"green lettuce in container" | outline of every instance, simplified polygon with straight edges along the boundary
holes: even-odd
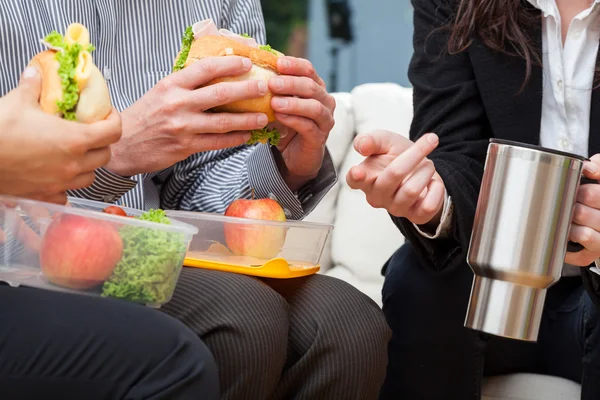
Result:
[[[104,283],[102,297],[112,297],[150,305],[161,305],[168,301],[176,284],[186,251],[186,242],[183,234],[132,226],[123,226],[119,232],[123,241],[123,256],[110,278]],[[136,218],[163,224],[171,224],[163,210],[151,210]]]

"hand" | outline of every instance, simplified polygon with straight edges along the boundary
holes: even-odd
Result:
[[[132,106],[123,112],[123,136],[121,141],[112,147],[113,157],[106,169],[123,176],[132,176],[140,173],[157,171],[171,166],[195,153],[232,147],[245,143],[250,137],[249,130],[262,129],[267,125],[268,120],[266,115],[261,113],[214,113],[205,111],[234,101],[262,97],[267,91],[268,87],[264,81],[252,80],[237,82],[223,82],[204,86],[215,78],[241,75],[249,71],[252,65],[249,59],[235,56],[206,58],[195,62],[189,66],[163,79]]]
[[[596,184],[582,184],[579,189],[577,198],[577,202],[574,209],[573,220],[570,231],[569,240],[582,245],[584,249],[575,253],[567,252],[565,259],[566,263],[577,266],[585,267],[591,264],[600,257],[600,185]],[[600,180],[600,155],[594,155],[589,162],[585,162],[583,174],[588,178],[595,180]]]
[[[324,82],[317,74],[311,63],[307,60],[291,57],[283,57],[278,60],[278,68],[281,75],[269,80],[269,88],[274,95],[272,103],[276,118],[283,127],[283,137],[278,147],[281,153],[285,165],[280,168],[284,179],[292,191],[295,191],[316,177],[321,167],[325,151],[325,146],[329,133],[334,125],[335,99],[326,90]]]
[[[433,163],[425,157],[438,146],[438,137],[434,134],[427,134],[414,143],[398,134],[386,131],[376,131],[372,133],[357,136],[354,141],[354,148],[366,158],[360,165],[352,167],[347,174],[347,183],[351,188],[363,190],[370,205],[376,208],[384,208],[393,216],[406,218],[417,225],[423,225],[429,223],[438,223],[443,206],[445,189],[442,179],[436,172]]]
[[[91,124],[81,124],[61,119],[43,112],[38,103],[41,91],[41,77],[35,68],[26,68],[18,87],[0,99],[0,179],[0,193],[42,200],[64,204],[66,200],[66,191],[90,186],[95,178],[94,171],[107,163],[110,158],[110,145],[118,141],[121,135],[121,122],[119,114],[114,110],[107,120]]]

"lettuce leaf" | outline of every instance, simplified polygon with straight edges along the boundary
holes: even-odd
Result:
[[[77,81],[75,78],[75,70],[77,66],[79,55],[84,48],[83,46],[77,43],[71,44],[66,43],[63,35],[55,31],[50,32],[43,40],[53,47],[63,49],[56,52],[56,59],[59,63],[58,73],[61,80],[61,86],[63,91],[63,95],[62,99],[57,101],[58,108],[65,120],[76,120],[76,109],[79,98],[79,90]],[[86,48],[90,53],[94,51],[95,47],[90,44]]]
[[[251,131],[251,137],[247,143],[249,145],[257,143],[265,143],[263,144],[269,143],[274,146],[278,145],[280,141],[280,132],[276,129],[270,129],[266,127],[265,128]]]
[[[186,29],[184,34],[182,38],[182,44],[180,53],[178,58],[173,68],[173,72],[179,71],[179,70],[183,69],[188,58],[192,43],[193,43],[194,37],[193,31],[191,26],[188,26]]]
[[[117,298],[150,305],[159,305],[168,301],[175,287],[185,257],[186,247],[184,235],[180,233],[157,230],[132,226],[124,226],[119,230],[124,243],[123,256],[110,278],[104,283],[102,296]],[[155,222],[168,225],[170,222],[163,210],[150,210],[136,219]]]

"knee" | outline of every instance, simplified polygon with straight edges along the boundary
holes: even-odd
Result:
[[[387,262],[386,267],[384,284],[382,290],[382,296],[384,304],[400,296],[402,301],[409,297],[416,295],[424,295],[423,290],[427,291],[430,285],[422,285],[424,280],[422,276],[421,266],[414,250],[411,244],[407,242],[397,250]]]
[[[220,386],[216,361],[208,348],[196,334],[183,324],[175,319],[151,309],[154,314],[145,318],[138,318],[137,323],[143,322],[136,327],[140,333],[134,347],[148,358],[152,360],[150,365],[146,364],[144,368],[146,376],[133,388],[130,394],[132,398],[148,398],[158,392],[169,398],[190,399],[201,397],[215,400],[219,398]]]
[[[218,369],[215,358],[207,346],[197,335],[182,324],[181,329],[185,328],[185,332],[180,335],[179,345],[176,352],[176,358],[174,362],[175,369],[179,371],[182,381],[188,381],[190,387],[195,387],[199,390],[194,391],[195,395],[202,393],[203,398],[219,399],[220,386]]]
[[[415,315],[415,310],[422,312],[429,310],[441,313],[451,312],[456,309],[463,310],[467,305],[472,283],[473,273],[466,262],[451,270],[436,271],[431,267],[420,262],[411,243],[407,242],[388,260],[384,284],[382,289],[383,309],[388,319],[393,319],[405,314]],[[414,318],[422,318],[421,315]]]
[[[331,350],[329,354],[336,360],[331,362],[339,367],[339,375],[344,377],[347,382],[363,383],[367,381],[373,382],[373,377],[383,378],[387,361],[387,346],[391,336],[391,331],[379,306],[370,298],[346,282],[332,278],[317,275],[320,291],[326,296],[317,297],[313,300],[320,303],[313,305],[311,312],[315,313],[308,318],[314,318],[315,326],[313,345],[317,348],[325,348]]]

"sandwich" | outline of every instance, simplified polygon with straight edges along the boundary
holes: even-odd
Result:
[[[207,86],[222,82],[233,82],[253,79],[266,81],[279,74],[277,68],[277,59],[284,54],[273,49],[268,45],[258,45],[255,40],[246,34],[238,35],[224,29],[218,29],[212,20],[205,20],[187,28],[183,36],[181,49],[175,60],[173,70],[178,71],[206,57],[229,56],[233,55],[249,58],[253,65],[250,71],[243,75],[219,78],[212,80],[203,86]],[[267,115],[269,124],[262,129],[253,131],[248,144],[263,143],[278,144],[281,136],[278,130],[269,126],[276,121],[271,105],[272,93],[268,90],[265,95],[259,98],[237,101],[211,109],[210,111],[230,113],[242,113],[246,112],[263,113]]]
[[[112,107],[108,87],[102,74],[93,62],[91,54],[94,50],[87,28],[81,24],[75,23],[68,27],[64,36],[54,30],[41,41],[48,49],[39,53],[30,61],[30,65],[36,67],[42,77],[42,88],[39,102],[42,109],[46,113],[58,116],[64,119],[84,123],[93,123],[104,119],[111,113]]]

